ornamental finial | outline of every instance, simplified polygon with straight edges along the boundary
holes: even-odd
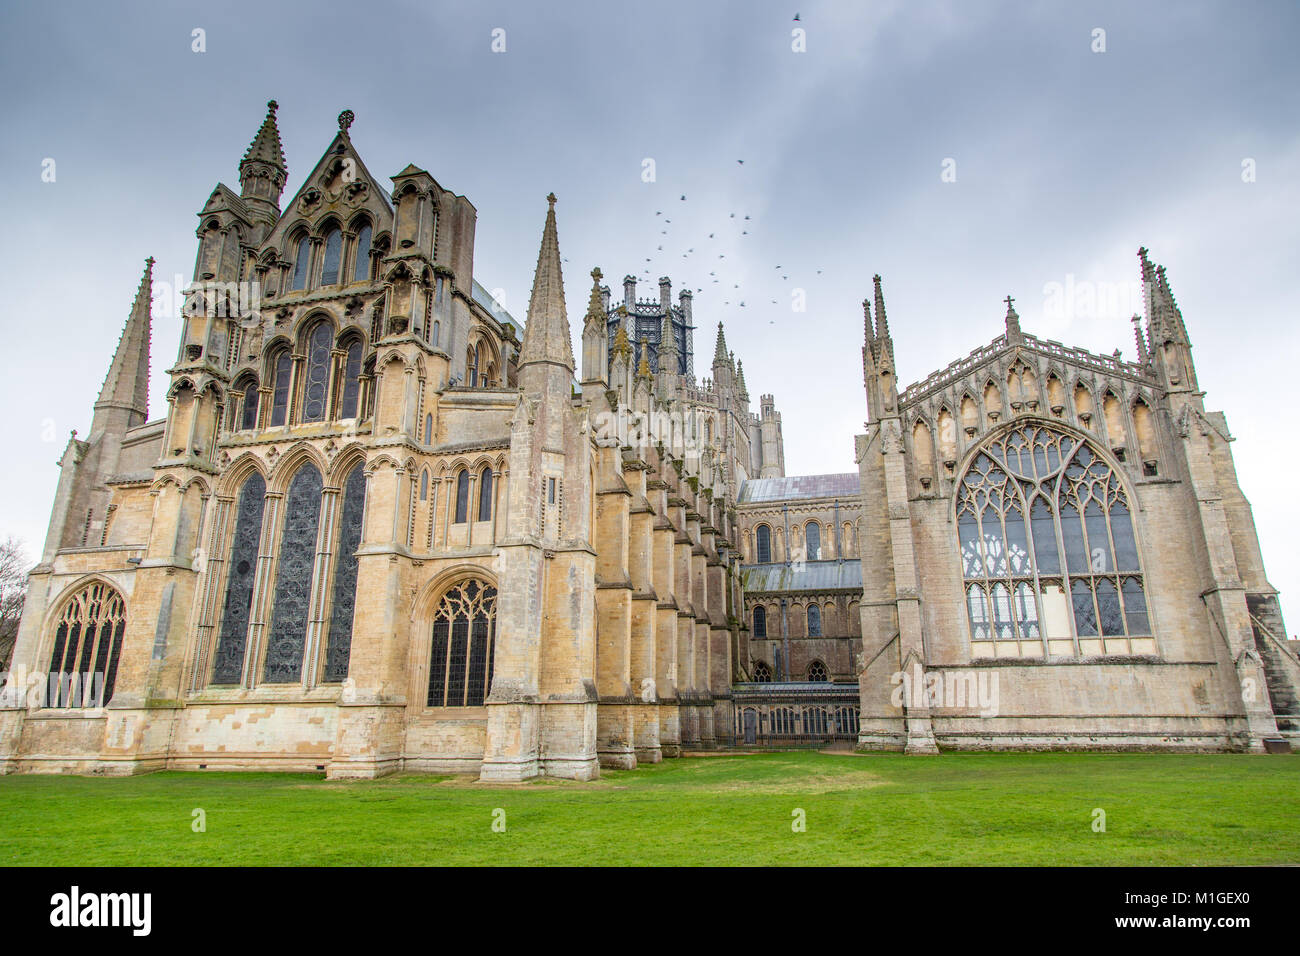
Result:
[[[340,130],[346,133],[349,129],[355,119],[355,114],[350,109],[346,109],[338,115],[338,122]]]

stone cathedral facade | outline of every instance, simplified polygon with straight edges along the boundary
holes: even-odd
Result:
[[[282,202],[288,176],[273,104],[239,165],[239,191],[218,183],[199,212],[198,252],[162,420],[148,421],[152,278],[150,259],[84,437],[74,432],[65,449],[45,547],[35,570],[0,707],[0,772],[137,773],[161,768],[322,770],[331,778],[369,778],[400,770],[474,772],[493,782],[552,776],[575,779],[749,739],[764,730],[763,694],[838,694],[831,727],[869,749],[1066,747],[1252,749],[1297,733],[1300,668],[1264,570],[1248,505],[1235,481],[1224,416],[1204,409],[1185,327],[1163,272],[1141,259],[1149,309],[1136,363],[1068,348],[1023,333],[1009,301],[1004,335],[925,381],[899,391],[880,281],[866,310],[867,433],[856,440],[857,474],[786,477],[781,416],[770,393],[752,410],[743,368],[719,324],[709,376],[696,380],[692,296],[661,278],[657,298],[640,299],[629,275],[619,305],[594,269],[575,362],[564,295],[554,195],[549,200],[524,330],[474,278],[475,207],[411,164],[381,186],[352,144],[350,111],[297,192]],[[951,690],[996,687],[994,707]]]

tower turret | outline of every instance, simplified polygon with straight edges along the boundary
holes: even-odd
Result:
[[[287,178],[287,168],[276,120],[277,102],[273,100],[268,103],[268,110],[265,118],[239,165],[241,196],[253,217],[268,224],[274,224],[280,217],[279,203]]]

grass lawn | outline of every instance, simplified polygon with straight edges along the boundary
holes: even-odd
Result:
[[[969,754],[917,757],[791,752],[685,758],[626,772],[607,772],[595,783],[544,782],[515,786],[487,786],[467,776],[402,775],[371,782],[333,783],[315,775],[166,772],[128,779],[17,775],[0,778],[0,865],[400,865],[441,864],[970,865],[1053,864],[1168,865],[1300,863],[1300,757],[1237,755]],[[193,809],[206,813],[206,832],[192,832]],[[796,807],[806,812],[806,832],[791,831]],[[1105,810],[1105,833],[1093,832],[1093,808]],[[493,832],[493,810],[505,810],[506,832]]]

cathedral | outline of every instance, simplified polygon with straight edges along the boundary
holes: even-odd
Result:
[[[239,191],[218,183],[198,213],[198,250],[162,419],[148,420],[153,260],[149,260],[83,439],[74,431],[63,452],[52,513],[0,702],[0,772],[138,773],[158,769],[323,771],[330,779],[371,778],[402,770],[477,773],[482,780],[585,779],[702,749],[848,742],[861,749],[1108,749],[1281,750],[1300,735],[1300,660],[1266,576],[1250,510],[1235,477],[1225,416],[1205,409],[1186,327],[1164,271],[1139,252],[1146,306],[1133,363],[1044,340],[1022,331],[1010,297],[999,337],[923,381],[900,390],[880,277],[864,307],[865,433],[852,442],[856,472],[787,477],[777,401],[762,393],[756,410],[721,323],[707,376],[696,379],[693,298],[661,277],[657,297],[642,298],[628,275],[618,304],[594,268],[575,361],[563,288],[555,196],[548,196],[526,321],[518,323],[474,276],[475,206],[411,164],[381,185],[355,150],[346,110],[331,143],[290,200],[274,101],[239,165]]]

